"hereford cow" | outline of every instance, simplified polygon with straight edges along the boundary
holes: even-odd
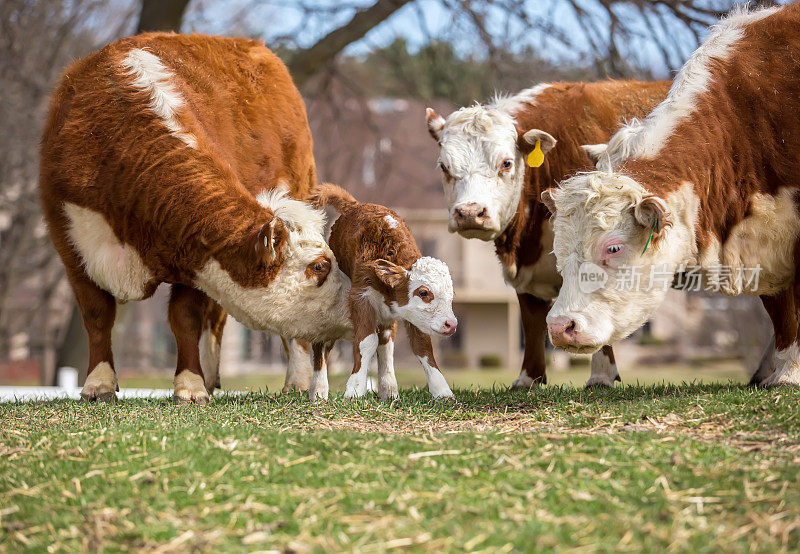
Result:
[[[552,228],[547,210],[539,201],[540,192],[574,172],[592,167],[591,161],[579,145],[609,137],[624,119],[645,115],[666,95],[669,84],[665,82],[606,81],[597,83],[566,83],[542,84],[511,97],[498,99],[491,105],[477,105],[456,111],[445,120],[429,108],[427,112],[428,129],[440,146],[438,166],[442,169],[445,194],[450,212],[449,230],[465,237],[493,241],[507,282],[516,290],[520,304],[525,342],[525,353],[521,371],[513,387],[526,387],[546,382],[545,359],[546,314],[561,285],[552,250]],[[612,350],[610,345],[593,357],[587,386],[600,385],[612,386],[619,379]],[[535,149],[546,157],[526,163],[527,156]]]
[[[564,283],[547,321],[553,343],[569,350],[590,352],[630,334],[650,317],[665,297],[666,283],[693,273],[702,278],[704,286],[729,294],[759,294],[773,322],[775,334],[774,356],[766,365],[775,369],[755,376],[765,385],[800,384],[800,346],[798,342],[798,308],[800,304],[800,233],[798,181],[800,167],[800,4],[749,12],[736,12],[713,28],[709,37],[681,69],[666,99],[643,122],[634,122],[612,138],[607,149],[593,148],[600,170],[574,177],[542,195],[555,211],[555,251]],[[588,274],[602,275],[606,285],[598,288],[582,286],[582,277]]]
[[[326,340],[350,326],[347,299],[349,283],[323,239],[324,213],[297,199],[309,196],[316,183],[311,137],[302,100],[282,62],[258,41],[168,34],[147,34],[118,41],[81,60],[69,69],[55,92],[41,148],[41,200],[53,242],[64,263],[89,336],[90,362],[82,397],[89,399],[114,399],[117,382],[111,349],[111,333],[117,302],[148,298],[162,282],[173,284],[168,308],[169,322],[177,342],[176,398],[205,404],[216,381],[219,341],[225,314],[223,309],[247,326],[310,341]]]

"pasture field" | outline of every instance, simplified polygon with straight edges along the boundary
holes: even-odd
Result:
[[[585,390],[570,386],[549,386],[527,392],[502,388],[456,389],[456,401],[434,402],[425,391],[404,388],[398,401],[346,401],[336,394],[328,403],[311,405],[304,394],[278,395],[264,392],[219,396],[206,408],[153,400],[88,405],[70,401],[0,405],[0,551],[225,551],[489,551],[681,551],[692,552],[797,551],[800,541],[800,390],[754,390],[736,383],[695,384],[628,385],[612,390]]]

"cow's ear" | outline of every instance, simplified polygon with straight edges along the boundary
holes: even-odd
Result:
[[[403,280],[407,278],[407,271],[402,267],[384,259],[378,259],[367,264],[367,268],[370,272],[372,277],[378,281],[392,288],[398,286]]]
[[[431,108],[429,106],[426,110],[426,117],[428,130],[432,137],[438,142],[441,140],[441,136],[445,123],[444,119]]]
[[[276,258],[286,237],[286,231],[282,222],[277,218],[270,214],[270,220],[256,228],[251,237],[251,245],[255,254],[257,261],[268,265],[273,262]]]
[[[606,153],[609,144],[593,144],[591,145],[581,145],[581,147],[595,165],[596,166],[601,159]]]
[[[541,153],[545,155],[556,146],[557,141],[551,134],[539,129],[530,129],[523,134],[523,142],[528,146],[522,149],[526,152],[530,151],[536,146],[537,142],[540,142]]]
[[[552,188],[548,188],[542,192],[540,197],[542,202],[547,208],[554,217],[556,214],[556,209],[554,200],[553,195],[556,190]]]
[[[670,217],[670,213],[665,201],[661,198],[657,196],[652,195],[643,198],[634,208],[634,219],[647,230],[652,230],[654,237],[658,237],[666,227],[672,225]]]

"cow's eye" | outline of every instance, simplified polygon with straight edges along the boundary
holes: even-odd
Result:
[[[621,251],[622,249],[622,245],[620,244],[615,244],[608,247],[607,248],[607,252],[610,254],[615,254]]]
[[[313,269],[317,272],[321,272],[323,269],[323,264],[322,264],[318,262],[314,264]]]
[[[505,159],[501,164],[502,169],[505,170],[510,170],[513,166],[513,160],[509,159]]]
[[[443,162],[439,161],[438,163],[437,161],[437,166],[443,173],[448,174],[449,174],[449,170],[448,168]]]

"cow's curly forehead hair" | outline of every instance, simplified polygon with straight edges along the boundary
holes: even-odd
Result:
[[[581,212],[586,214],[597,225],[605,230],[612,229],[621,216],[637,206],[648,194],[644,187],[631,178],[624,175],[601,172],[591,172],[576,175],[564,181],[556,188],[551,190],[550,194],[555,204],[557,216],[571,216]]]
[[[491,106],[477,104],[459,109],[447,117],[441,140],[446,141],[449,136],[466,134],[471,136],[484,137],[488,140],[499,138],[515,141],[517,137],[514,118],[507,113]]]

